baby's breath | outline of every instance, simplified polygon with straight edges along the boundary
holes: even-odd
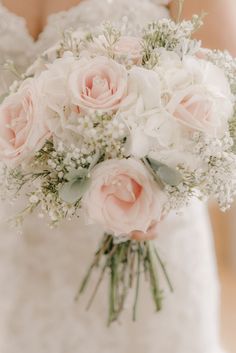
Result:
[[[164,48],[167,50],[173,51],[180,52],[180,46],[182,51],[184,50],[185,53],[192,52],[195,47],[197,43],[191,39],[192,34],[203,24],[202,20],[202,16],[194,15],[191,21],[184,21],[177,23],[169,19],[162,19],[156,22],[149,24],[143,31],[143,42],[142,40],[144,56],[143,57],[143,64],[149,68],[154,67],[158,62],[158,56],[155,51],[155,49],[160,48]]]

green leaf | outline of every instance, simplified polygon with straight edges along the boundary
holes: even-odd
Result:
[[[59,192],[59,195],[62,200],[68,203],[72,204],[80,200],[83,196],[87,190],[90,184],[90,179],[86,178],[82,179],[74,179],[64,184]]]
[[[69,182],[70,181],[81,179],[85,179],[90,171],[93,169],[98,162],[100,158],[100,152],[96,152],[93,156],[93,159],[88,169],[87,168],[79,169],[73,169],[65,175],[65,180],[66,178]]]
[[[162,167],[164,164],[149,157],[147,159],[149,163],[154,171],[158,171],[160,167]]]
[[[65,175],[65,179],[67,179],[69,181],[74,181],[79,179],[83,179],[87,177],[88,173],[88,169],[84,168],[82,169],[73,169]]]
[[[164,164],[151,158],[147,158],[148,161],[152,168],[158,175],[163,182],[167,184],[172,186],[176,186],[180,184],[183,179],[181,174],[179,171]]]
[[[172,186],[176,186],[180,184],[182,180],[182,176],[180,172],[167,166],[162,166],[157,172],[161,179],[167,184]]]

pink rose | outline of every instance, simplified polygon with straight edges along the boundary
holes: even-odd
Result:
[[[125,159],[121,160],[111,160],[101,163],[92,171],[90,188],[84,196],[82,204],[87,213],[89,218],[92,222],[102,225],[107,232],[111,232],[117,236],[126,234],[133,236],[132,232],[141,232],[145,233],[149,231],[154,222],[160,222],[162,215],[163,205],[165,201],[165,195],[158,187],[157,183],[153,179],[146,168],[141,162],[134,159]]]
[[[122,100],[123,100],[127,93],[127,72],[124,67],[113,60],[102,56],[91,59],[84,59],[80,61],[71,74],[69,80],[69,86],[72,96],[72,103],[76,105],[81,110],[88,110],[88,109],[105,112],[108,111],[113,111],[118,109]]]
[[[201,131],[211,136],[218,137],[222,137],[227,128],[227,122],[232,112],[232,106],[230,101],[221,96],[215,97],[201,87],[203,86],[191,86],[191,87],[178,91],[173,95],[166,107],[169,113],[171,113],[177,120],[177,121],[191,130]]]
[[[132,62],[132,63],[137,65],[141,64],[142,58],[142,48],[140,40],[140,38],[129,36],[122,36],[117,42],[114,48],[115,55],[119,56],[120,57],[125,57],[129,58]]]
[[[15,166],[22,162],[25,159],[31,156],[42,147],[49,136],[49,133],[45,126],[43,116],[40,115],[40,111],[39,92],[34,79],[30,79],[25,81],[17,93],[12,94],[6,98],[0,107],[0,157],[8,166]]]
[[[167,110],[178,122],[186,127],[190,130],[194,130],[201,131],[211,136],[218,137],[222,137],[227,129],[227,121],[231,118],[233,111],[233,107],[230,87],[227,79],[223,71],[216,66],[209,62],[204,60],[200,60],[192,57],[187,57],[184,59],[182,71],[176,71],[176,75],[173,73],[168,86],[173,88],[169,95],[169,100],[166,105]]]

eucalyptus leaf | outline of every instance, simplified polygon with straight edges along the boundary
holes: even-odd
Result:
[[[152,175],[154,179],[163,190],[164,186],[164,185],[161,179],[154,169],[152,167],[148,159],[147,158],[143,158],[142,160],[147,169]]]
[[[153,170],[154,170],[163,182],[167,184],[172,186],[176,186],[180,184],[182,180],[183,179],[181,174],[179,171],[164,164],[151,158],[147,158],[148,161]]]
[[[100,158],[100,153],[99,151],[94,154],[93,159],[88,169],[87,168],[73,169],[66,174],[65,177],[66,180],[71,181],[80,179],[84,179],[88,176],[89,172],[93,169],[98,162]]]
[[[90,184],[90,179],[86,178],[82,179],[74,179],[64,184],[59,192],[59,195],[62,200],[68,203],[72,204],[80,200],[83,196],[87,190]]]
[[[165,166],[164,164],[160,162],[149,157],[147,159],[153,170],[158,171],[161,167]]]
[[[180,172],[174,169],[164,165],[165,166],[160,167],[157,173],[163,181],[167,184],[172,186],[176,186],[180,184],[182,180],[182,176]]]
[[[65,178],[69,181],[73,181],[87,177],[88,173],[88,169],[84,168],[82,169],[73,169],[65,175]]]

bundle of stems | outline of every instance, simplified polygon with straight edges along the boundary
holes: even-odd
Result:
[[[158,269],[162,271],[169,287],[170,291],[174,291],[163,262],[158,253],[153,241],[140,241],[130,240],[120,243],[115,243],[113,235],[105,234],[101,244],[95,255],[94,259],[87,273],[82,282],[75,300],[78,300],[81,295],[86,289],[94,269],[99,268],[100,274],[88,303],[87,310],[91,307],[98,290],[103,280],[105,275],[108,275],[109,283],[109,303],[108,326],[113,322],[118,320],[124,308],[125,301],[130,290],[134,288],[134,298],[132,314],[134,322],[137,317],[137,310],[141,281],[142,276],[150,283],[150,288],[156,311],[160,311],[162,307],[163,296],[163,292],[160,287]]]

